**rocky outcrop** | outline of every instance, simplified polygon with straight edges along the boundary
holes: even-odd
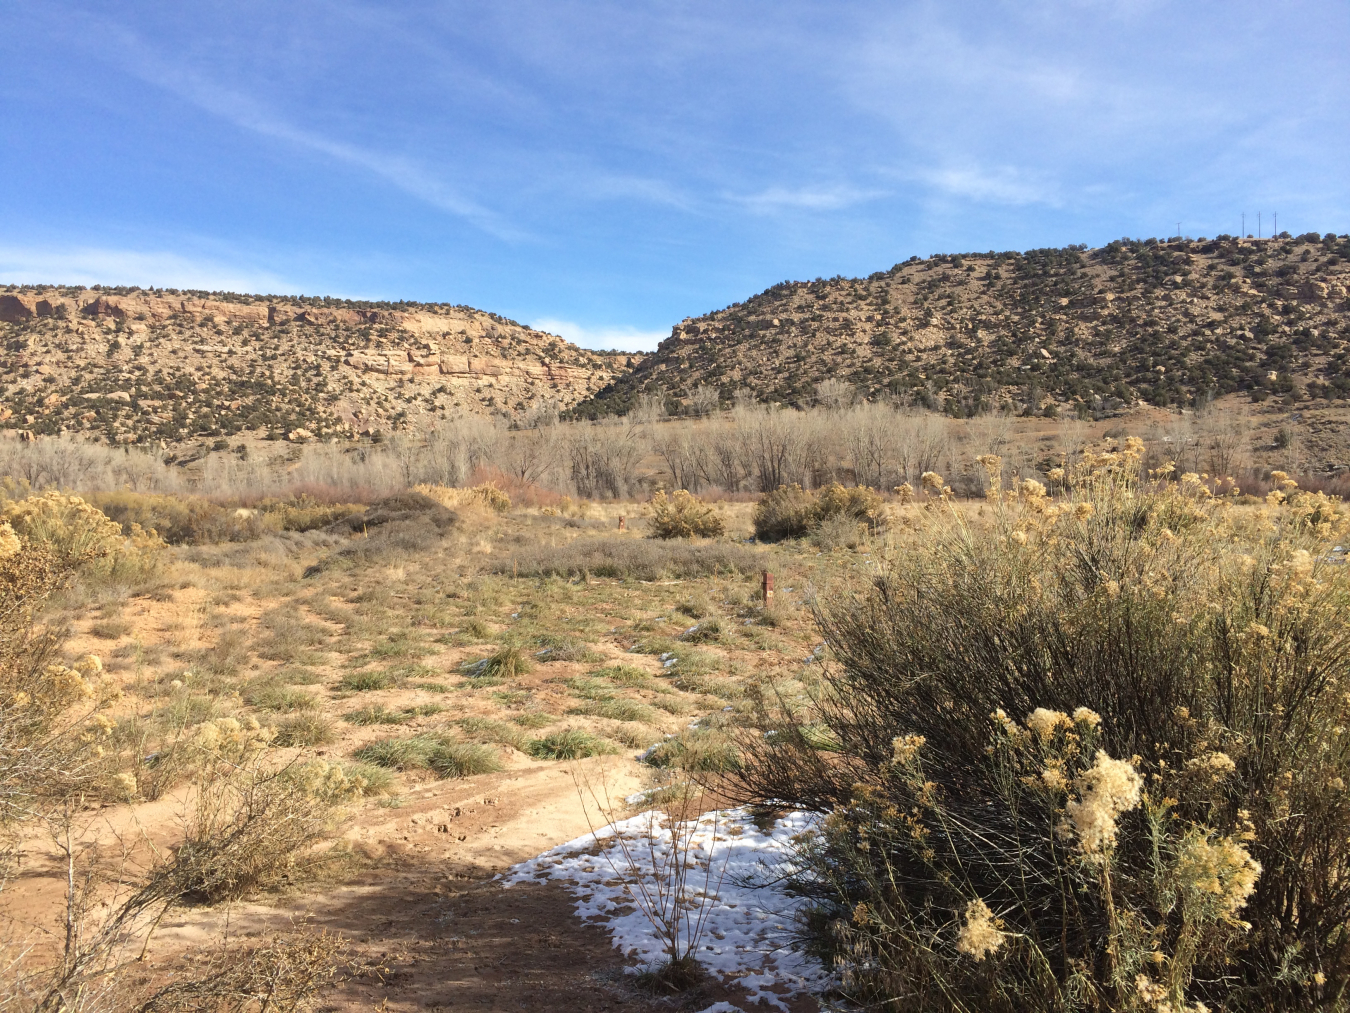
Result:
[[[20,322],[30,319],[36,315],[36,307],[21,297],[9,294],[0,295],[0,322]]]
[[[414,368],[406,352],[386,352],[360,351],[349,353],[344,360],[345,364],[362,371],[394,376],[412,375]]]
[[[80,311],[82,315],[90,318],[105,317],[115,319],[126,319],[127,314],[120,304],[114,302],[104,297],[99,297],[82,307]]]

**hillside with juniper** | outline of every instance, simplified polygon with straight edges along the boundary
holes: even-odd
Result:
[[[626,412],[641,396],[659,395],[671,410],[698,411],[749,391],[758,401],[809,405],[824,380],[843,381],[868,400],[886,396],[960,417],[996,410],[1102,417],[1142,401],[1157,406],[1184,406],[1232,393],[1287,402],[1350,397],[1350,303],[1350,237],[1309,233],[1294,238],[1286,233],[1271,239],[1121,240],[1097,249],[1061,248],[916,257],[866,277],[780,283],[738,304],[678,324],[653,354],[573,410],[581,418]]]

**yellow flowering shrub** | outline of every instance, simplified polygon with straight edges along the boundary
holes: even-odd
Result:
[[[1229,1010],[1332,1009],[1350,989],[1350,895],[1343,886],[1350,865],[1350,573],[1326,558],[1349,531],[1341,502],[1302,491],[1285,475],[1265,503],[1247,507],[1214,492],[1206,476],[1163,467],[1144,473],[1142,442],[1131,437],[1056,470],[1048,484],[1002,481],[1002,460],[985,454],[989,493],[979,515],[934,506],[918,515],[918,536],[895,547],[879,575],[821,596],[819,621],[834,660],[815,696],[798,702],[764,693],[758,718],[766,735],[746,739],[744,764],[731,775],[746,802],[803,807],[823,814],[797,887],[815,899],[812,942],[835,960],[847,996],[860,1004],[928,1011],[971,1009]],[[832,744],[827,762],[799,730],[825,728]],[[924,476],[928,496],[942,495],[941,475]]]
[[[121,528],[98,509],[79,497],[53,490],[7,503],[3,511],[4,519],[21,539],[49,547],[63,563],[78,565],[111,555],[121,547],[123,540]]]
[[[663,491],[658,491],[652,498],[649,505],[652,512],[649,525],[653,537],[665,539],[720,536],[724,530],[723,519],[716,509],[684,490],[678,490],[669,496]]]
[[[133,524],[125,536],[120,525],[82,497],[51,490],[41,494],[8,501],[0,512],[4,525],[0,530],[0,554],[12,547],[9,537],[17,538],[20,543],[43,547],[54,555],[59,565],[95,575],[139,579],[149,575],[157,565],[158,551],[166,544],[156,533]]]

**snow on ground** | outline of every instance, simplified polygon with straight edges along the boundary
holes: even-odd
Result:
[[[578,916],[605,925],[619,950],[649,964],[666,960],[665,945],[643,907],[661,907],[655,898],[658,884],[669,883],[672,847],[687,839],[687,856],[694,866],[685,882],[686,909],[694,914],[680,928],[686,946],[701,910],[704,922],[696,957],[706,968],[750,991],[750,1003],[762,1000],[780,1009],[787,1009],[777,996],[820,990],[831,978],[817,960],[790,949],[796,913],[805,901],[787,894],[782,879],[795,867],[795,838],[812,830],[816,817],[798,813],[780,818],[767,834],[759,830],[744,809],[706,813],[695,825],[673,835],[670,823],[659,811],[644,813],[555,848],[512,868],[505,878],[505,885],[538,880],[560,880],[575,896]]]

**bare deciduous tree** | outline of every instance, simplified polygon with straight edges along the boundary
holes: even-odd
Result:
[[[816,403],[827,410],[838,412],[848,408],[853,404],[856,395],[853,386],[843,381],[833,378],[828,378],[816,384],[815,391],[815,397]]]

